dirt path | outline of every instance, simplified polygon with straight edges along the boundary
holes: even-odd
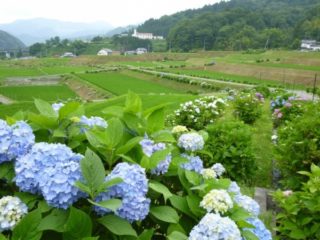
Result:
[[[6,105],[8,105],[14,102],[14,101],[2,95],[0,95],[0,103]]]

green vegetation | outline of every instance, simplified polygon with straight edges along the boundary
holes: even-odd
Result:
[[[3,50],[7,50],[18,49],[25,48],[25,46],[20,40],[15,37],[4,31],[0,30],[0,49]]]
[[[75,98],[76,94],[70,90],[67,86],[63,85],[57,85],[55,86],[20,86],[4,87],[0,87],[0,94],[1,94],[11,99],[21,101],[33,101],[33,99],[38,98],[43,99],[49,101],[53,101],[64,100],[70,98]]]
[[[319,17],[320,5],[318,0],[262,0],[258,1],[250,0],[232,0],[230,1],[222,1],[212,5],[208,5],[200,9],[183,11],[169,16],[164,16],[159,19],[151,19],[147,21],[138,28],[138,31],[145,32],[151,32],[157,35],[165,35],[172,48],[178,51],[189,51],[195,49],[243,50],[251,48],[287,48],[298,49],[301,39],[305,38],[320,40],[319,29]]]
[[[126,75],[120,72],[105,73],[85,74],[76,74],[81,78],[90,82],[116,95],[121,95],[126,93],[130,90],[139,93],[172,93],[183,92],[183,90],[179,91],[175,89],[173,89],[148,81]]]

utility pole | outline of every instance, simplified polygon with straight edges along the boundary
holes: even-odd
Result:
[[[314,101],[315,97],[316,89],[317,75],[316,73],[315,75],[313,87],[313,96],[312,101]]]
[[[203,50],[206,51],[206,39],[204,39]]]

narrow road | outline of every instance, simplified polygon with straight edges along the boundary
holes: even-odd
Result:
[[[14,102],[14,101],[2,95],[0,95],[0,103],[6,105],[8,105]]]

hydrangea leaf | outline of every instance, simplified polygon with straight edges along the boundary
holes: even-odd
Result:
[[[158,131],[164,128],[165,119],[164,110],[165,109],[161,108],[154,111],[148,116],[147,121],[147,132],[150,133]]]
[[[83,115],[84,115],[85,111],[84,112],[84,107],[78,102],[70,102],[66,104],[60,108],[59,113],[59,119],[61,120],[72,116],[73,117],[77,116],[79,117]]]
[[[136,94],[130,91],[129,91],[126,98],[125,107],[125,111],[127,112],[136,113],[140,113],[142,110],[142,102],[140,97]]]
[[[151,136],[154,141],[157,142],[164,142],[173,143],[177,141],[175,139],[172,135],[170,131],[166,130],[162,130],[160,131],[154,132]]]
[[[149,230],[145,230],[139,235],[138,240],[152,240],[153,235],[154,231],[153,229],[147,229]]]
[[[176,196],[178,195],[174,195],[169,199],[172,206],[180,211],[185,214],[193,218],[194,218],[194,216],[192,212],[191,212],[189,207],[188,204],[186,197]]]
[[[106,137],[105,141],[106,145],[110,148],[114,148],[116,146],[121,142],[123,134],[124,134],[124,128],[122,123],[119,119],[113,118],[108,121],[108,127],[105,131],[106,133]]]
[[[84,212],[80,210],[73,207],[70,208],[70,213],[67,221],[65,225],[64,240],[69,240],[80,239],[85,237],[89,237],[91,236],[92,228],[92,222],[90,216],[88,215]]]
[[[171,150],[169,148],[165,148],[167,149],[156,151],[155,154],[154,152],[150,158],[149,168],[151,169],[156,168],[158,164],[162,161],[166,159],[166,157],[170,152]]]
[[[192,194],[194,195],[188,195],[187,198],[187,202],[190,209],[192,213],[196,216],[198,216],[198,217],[203,215],[204,213],[204,209],[203,211],[200,207],[201,198],[199,196]]]
[[[0,233],[0,240],[7,240],[7,239],[4,235]]]
[[[42,115],[51,118],[57,118],[57,114],[49,103],[43,100],[39,99],[35,99],[35,101],[34,102],[37,109],[40,113]]]
[[[85,184],[89,187],[91,197],[94,198],[99,192],[100,186],[104,183],[105,175],[105,170],[102,162],[98,156],[91,150],[87,149],[85,156],[80,162],[82,173],[83,176],[85,180]]]
[[[156,218],[162,221],[170,223],[178,223],[179,221],[179,216],[175,210],[171,207],[167,206],[159,206],[157,207],[153,207],[150,209],[150,213]]]
[[[162,194],[164,198],[165,202],[172,196],[172,194],[168,188],[164,185],[157,181],[152,181],[152,179],[149,183],[149,187],[153,190],[157,192]]]
[[[63,232],[64,230],[64,224],[66,223],[68,216],[67,212],[62,210],[56,209],[54,209],[51,213],[44,218],[42,220],[40,224],[39,225],[38,230],[41,231],[48,230],[52,230],[58,232]]]
[[[121,200],[117,199],[109,199],[111,200],[102,201],[98,203],[94,202],[90,200],[88,200],[90,203],[96,206],[112,210],[114,212],[121,206],[122,202]]]
[[[180,232],[176,231],[175,231],[171,233],[167,236],[167,238],[169,240],[187,240],[188,238],[186,235]]]
[[[13,164],[8,162],[9,163],[4,163],[0,164],[0,179],[4,178],[5,179],[11,182],[13,179],[15,175],[14,171]]]
[[[249,240],[259,240],[259,239],[255,234],[250,231],[246,230],[247,231],[242,231],[242,235],[244,239]]]
[[[39,210],[35,210],[26,215],[17,225],[13,230],[12,235],[12,240],[40,240],[42,235],[42,232],[38,230],[38,227],[41,222],[41,213]]]
[[[104,226],[111,232],[117,235],[121,235],[120,236],[124,235],[137,237],[137,233],[136,232],[130,224],[130,223],[123,219],[117,216],[113,215],[108,215],[106,216],[101,218],[97,221],[100,223]]]
[[[121,154],[125,154],[134,148],[143,138],[141,137],[135,137],[131,139],[123,145],[116,150],[116,154],[120,155]]]

